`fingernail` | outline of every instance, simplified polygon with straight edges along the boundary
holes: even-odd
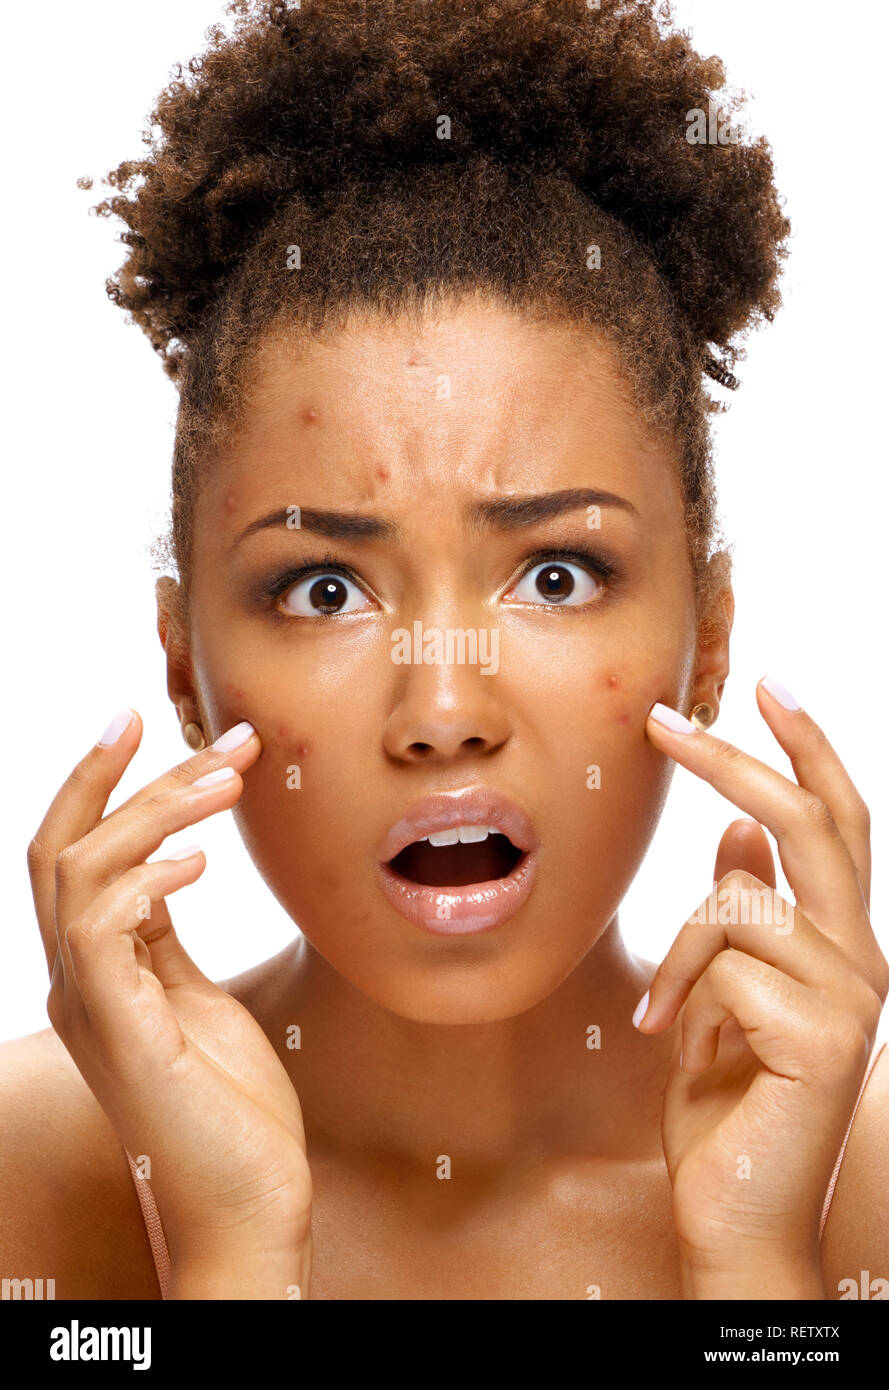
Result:
[[[193,844],[168,855],[167,858],[173,860],[184,859],[192,856],[202,851],[199,845]]]
[[[246,721],[242,721],[225,732],[213,743],[212,748],[217,751],[229,752],[246,742],[255,731],[253,725]]]
[[[641,1022],[648,1008],[650,990],[647,990],[638,1003],[632,1017],[633,1026],[637,1028]]]
[[[118,712],[106,728],[98,741],[101,746],[110,746],[116,742],[130,723],[133,712],[130,708],[124,708]]]
[[[672,731],[685,734],[698,732],[696,726],[675,710],[670,707],[657,702],[650,711],[650,717]]]
[[[196,787],[219,783],[226,781],[237,775],[234,769],[228,767],[224,767],[215,770],[195,780],[191,785]]]
[[[801,706],[785,685],[780,680],[768,674],[761,680],[761,684],[784,709],[794,711],[801,709]]]

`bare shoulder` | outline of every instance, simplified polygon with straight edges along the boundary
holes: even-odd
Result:
[[[159,1293],[151,1252],[124,1151],[110,1123],[55,1032],[51,1028],[0,1044],[0,1279],[54,1279],[54,1298],[113,1299],[158,1299]]]
[[[889,1144],[889,1045],[889,1041],[880,1053],[865,1087],[850,1132],[822,1241],[822,1262],[827,1298],[889,1299],[889,1184],[886,1179]]]

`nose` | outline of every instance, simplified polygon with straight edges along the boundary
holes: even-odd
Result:
[[[394,667],[399,684],[397,701],[387,721],[383,737],[384,748],[390,756],[404,763],[446,762],[465,757],[479,757],[491,754],[507,742],[510,731],[509,714],[498,691],[498,675],[485,675],[478,666],[450,664],[410,664]]]

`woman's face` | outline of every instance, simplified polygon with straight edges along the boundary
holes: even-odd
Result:
[[[263,752],[248,773],[235,816],[248,850],[267,883],[317,951],[359,991],[400,1016],[432,1023],[478,1023],[508,1018],[542,1001],[570,974],[608,926],[643,857],[661,811],[672,767],[644,736],[647,713],[655,700],[682,706],[694,683],[697,620],[675,463],[646,433],[601,338],[553,323],[535,323],[483,299],[465,299],[418,326],[368,317],[327,341],[268,341],[238,438],[203,487],[196,505],[190,646],[194,696],[209,740],[242,719],[254,724]],[[471,788],[489,789],[524,813],[522,860],[503,838],[448,847],[423,842],[382,870],[387,834],[419,799]],[[487,816],[463,810],[444,818],[455,826]],[[480,895],[462,884],[496,880],[502,886]],[[318,569],[300,580],[286,573],[317,562]]]

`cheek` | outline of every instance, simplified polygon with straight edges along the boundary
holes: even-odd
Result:
[[[631,714],[626,702],[626,698],[622,688],[622,679],[620,674],[615,672],[606,672],[603,677],[603,682],[606,692],[616,698],[609,701],[610,717],[613,723],[619,726],[628,726],[631,721]]]
[[[630,673],[610,668],[598,676],[596,687],[597,701],[609,724],[627,730],[635,727],[643,731],[649,709],[656,701],[669,702],[675,698],[675,675],[668,677],[658,671]]]
[[[305,757],[310,751],[310,740],[304,734],[297,732],[292,724],[286,721],[278,721],[271,724],[265,735],[264,740],[275,741],[297,757]]]
[[[262,742],[265,765],[283,766],[307,758],[315,740],[306,733],[305,726],[287,718],[276,718],[270,713],[267,687],[261,687],[254,690],[242,683],[226,679],[222,684],[222,697],[210,703],[209,713],[213,726],[223,731],[242,720],[248,720],[256,729]]]

